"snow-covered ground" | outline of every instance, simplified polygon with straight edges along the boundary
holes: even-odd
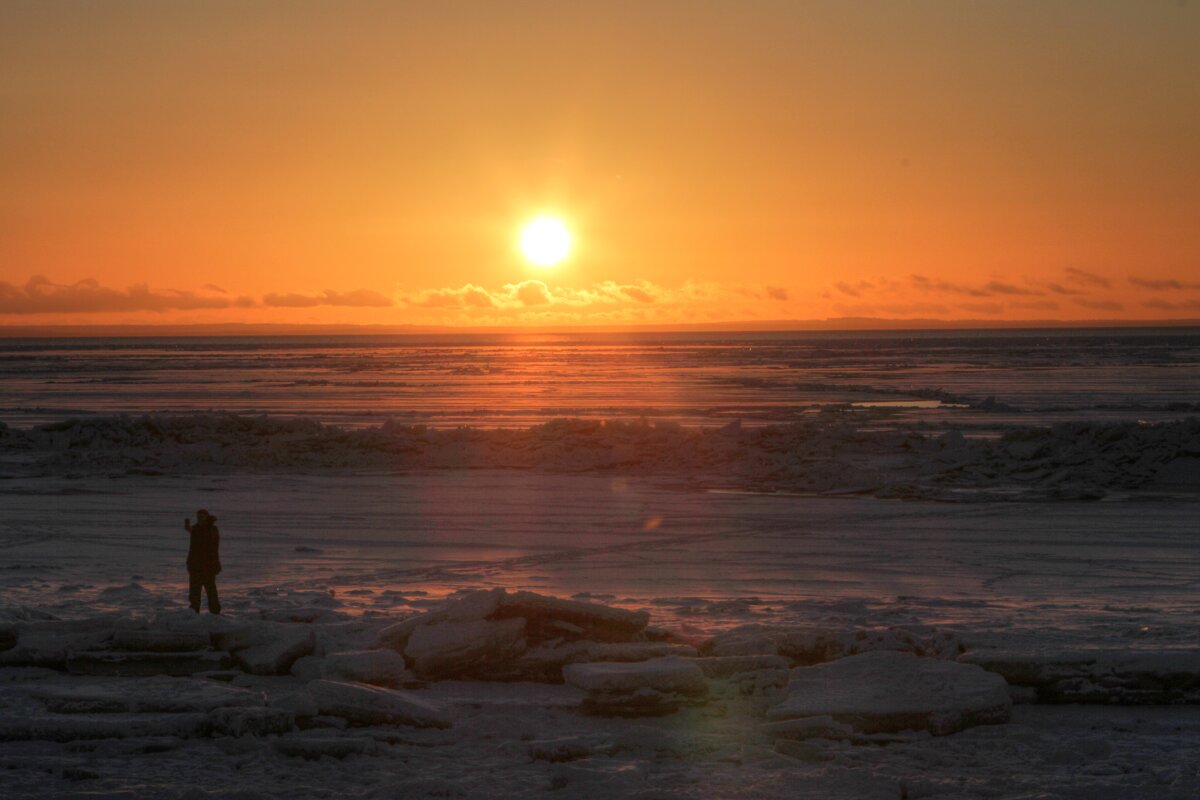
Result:
[[[230,631],[214,638],[213,658],[230,651],[241,668],[204,678],[101,678],[10,664],[0,674],[0,780],[5,798],[79,795],[97,797],[881,797],[1191,798],[1200,794],[1200,718],[1194,705],[1111,705],[1112,700],[1145,703],[1151,689],[1196,702],[1200,569],[1195,501],[1158,493],[1109,502],[955,503],[697,491],[695,484],[635,475],[482,470],[300,474],[209,470],[201,475],[32,474],[14,466],[0,485],[0,629],[18,638],[0,659],[47,648],[46,636],[101,653],[75,672],[102,669],[116,630],[136,639],[187,621],[182,519],[203,506],[219,516],[225,570],[220,581]],[[337,712],[305,716],[299,696],[321,698],[313,656],[275,675],[248,675],[284,664],[281,648],[293,639],[316,656],[378,645],[388,625],[469,592],[496,586],[648,612],[654,636],[714,657],[745,653],[785,660],[785,667],[705,677],[706,697],[689,695],[675,714],[631,719],[582,714],[587,684],[442,680],[430,659],[458,624],[504,634],[500,622],[450,622],[417,644],[398,644],[410,669],[436,670],[408,681],[405,699],[435,707],[451,727],[427,728],[398,723],[350,725]],[[1011,720],[940,736],[919,729],[887,734],[782,735],[767,718],[785,697],[788,667],[859,650],[925,648],[922,655],[985,664],[1014,683]],[[278,709],[318,722],[271,733]],[[211,698],[196,682],[256,692]],[[239,626],[248,626],[267,642],[237,644]],[[236,707],[263,704],[274,711],[238,716]],[[614,646],[586,645],[616,661]]]

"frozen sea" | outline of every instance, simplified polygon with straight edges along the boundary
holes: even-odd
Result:
[[[323,610],[322,637],[369,630],[479,589],[525,590],[650,612],[652,623],[691,643],[745,631],[811,630],[945,632],[971,652],[1013,652],[1021,658],[1143,658],[1191,676],[1200,640],[1196,417],[1200,412],[1200,329],[985,332],[42,340],[0,340],[0,487],[0,625],[139,624],[186,609],[182,519],[204,506],[221,518],[225,614],[235,623]],[[0,741],[0,777],[11,797],[770,797],[991,798],[1194,797],[1200,795],[1200,731],[1194,705],[1043,705],[1021,695],[1010,724],[866,745],[830,741],[783,748],[761,732],[764,695],[716,694],[708,706],[654,720],[581,718],[570,686],[443,681],[415,691],[454,715],[450,731],[321,728],[298,732],[332,753],[314,761],[285,756],[272,737],[193,738],[142,720],[155,734]],[[29,697],[92,680],[0,666],[0,740],[36,705]],[[298,678],[244,676],[234,682],[272,698],[304,689]],[[621,422],[632,427],[536,427],[561,419]],[[665,440],[688,469],[647,452]],[[261,416],[340,428],[272,427]],[[229,440],[195,443],[196,431],[216,431]],[[256,419],[231,429],[227,412]],[[789,462],[788,447],[817,441]],[[49,715],[58,732],[77,723]]]
[[[722,424],[737,418],[749,424],[788,422],[829,406],[891,408],[918,419],[993,425],[1003,412],[1024,423],[1080,419],[1170,419],[1196,412],[1200,401],[1200,328],[825,333],[496,335],[115,339],[0,339],[0,420],[17,427],[91,414],[220,411],[298,415],[344,425],[371,425],[389,417],[432,426],[524,426],[562,417],[601,419],[664,418],[690,425]]]

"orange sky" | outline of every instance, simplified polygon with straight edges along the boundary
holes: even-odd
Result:
[[[958,319],[1200,319],[1200,2],[1079,0],[812,2],[289,2],[4,0],[0,10],[0,324],[311,322],[456,325],[703,322],[855,316]],[[553,270],[528,266],[513,246],[521,223],[542,210],[560,214],[574,230],[574,255]]]

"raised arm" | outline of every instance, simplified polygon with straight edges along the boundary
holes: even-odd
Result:
[[[184,529],[190,534],[192,530],[192,526],[190,521],[190,517],[185,519],[184,524]]]

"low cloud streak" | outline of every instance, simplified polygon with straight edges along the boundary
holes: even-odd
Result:
[[[380,293],[365,288],[343,293],[327,290],[315,295],[292,293],[281,294],[277,293],[269,293],[263,297],[263,304],[268,307],[283,308],[308,308],[320,306],[363,307],[381,308],[393,306],[395,301]]]
[[[1174,279],[1150,279],[1131,276],[1128,279],[1131,284],[1137,287],[1154,291],[1189,291],[1200,290],[1200,282],[1187,282]]]
[[[1065,270],[1068,280],[1074,283],[1086,286],[1103,288],[1107,289],[1112,287],[1111,281],[1099,275],[1078,268],[1070,267]]]
[[[1041,291],[995,280],[989,281],[983,285],[975,286],[963,285],[939,279],[933,279],[923,275],[913,274],[912,279],[913,287],[920,291],[938,292],[959,294],[975,297],[990,297],[998,295],[1019,296],[1035,296],[1043,294]]]
[[[152,289],[146,284],[137,284],[123,290],[104,287],[94,279],[87,279],[71,284],[58,284],[40,275],[31,278],[22,286],[0,281],[0,314],[23,315],[54,313],[71,313],[84,314],[114,312],[158,312],[228,308],[250,298],[242,298],[232,301],[226,297],[217,297],[186,291]]]

